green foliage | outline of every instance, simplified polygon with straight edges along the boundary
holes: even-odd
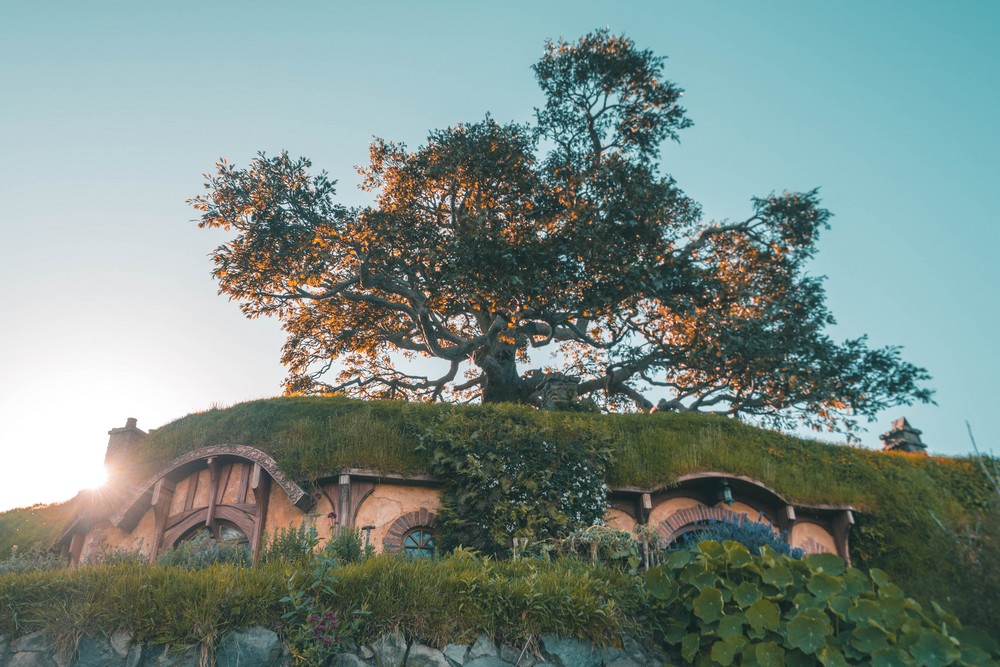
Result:
[[[27,548],[22,549],[15,545],[11,549],[6,558],[0,561],[0,575],[12,573],[16,574],[57,569],[64,566],[64,561],[54,552],[47,550],[36,544]]]
[[[908,597],[879,569],[866,574],[830,554],[814,554],[795,561],[765,546],[757,556],[737,542],[704,541],[693,551],[674,551],[663,564],[646,572],[643,582],[654,637],[689,663],[708,665],[757,664],[807,664],[842,665],[853,664],[982,665],[1000,664],[1000,647],[989,637],[967,629],[953,616],[934,604],[929,610]]]
[[[143,564],[148,562],[148,556],[139,548],[111,547],[106,544],[102,544],[98,552],[87,559],[87,565],[102,565],[109,566],[129,564]]]
[[[278,601],[284,591],[284,573],[276,566],[249,568],[231,565],[213,565],[197,570],[146,564],[129,563],[109,566],[101,565],[0,577],[0,633],[14,637],[43,629],[66,645],[72,646],[80,635],[109,636],[118,630],[128,631],[136,640],[159,644],[188,645],[212,643],[225,630],[256,625],[278,627],[281,608]]]
[[[701,523],[697,529],[684,535],[675,543],[674,548],[696,548],[701,541],[715,541],[719,542],[734,541],[744,545],[752,553],[759,553],[762,547],[766,546],[782,555],[801,559],[803,554],[802,550],[792,548],[785,539],[786,534],[777,534],[771,524],[764,520],[752,521],[742,516],[735,515],[722,521],[714,519]]]
[[[302,664],[320,664],[346,636],[366,644],[390,629],[438,646],[451,642],[472,642],[481,632],[514,646],[531,646],[543,633],[574,637],[602,645],[615,645],[623,635],[642,635],[661,644],[679,660],[708,665],[755,664],[992,665],[1000,655],[990,635],[964,626],[934,604],[926,608],[910,599],[878,569],[866,575],[828,553],[790,560],[766,548],[757,556],[738,543],[703,542],[698,551],[676,551],[642,577],[581,559],[495,561],[463,549],[436,560],[413,560],[391,556],[375,556],[356,564],[338,565],[333,545],[295,564],[275,561],[253,568],[218,563],[199,570],[133,563],[0,575],[0,634],[13,637],[44,629],[65,646],[73,646],[81,635],[110,635],[121,629],[150,644],[199,645],[207,652],[225,630],[256,625],[278,628]]]
[[[576,529],[602,522],[607,505],[605,475],[608,458],[605,441],[580,425],[572,413],[561,413],[556,424],[540,425],[520,412],[488,408],[475,412],[459,410],[443,411],[421,439],[421,447],[431,458],[431,471],[446,482],[439,514],[441,547],[470,546],[492,555],[509,553],[515,538],[539,540],[565,535]]]
[[[613,569],[582,562],[576,559],[549,561],[531,559],[496,561],[467,550],[459,550],[436,560],[376,556],[358,565],[344,567],[337,571],[336,597],[331,600],[340,618],[354,618],[357,641],[370,641],[388,630],[399,628],[408,636],[419,637],[439,647],[449,642],[472,642],[481,632],[515,646],[525,646],[544,633],[575,637],[606,645],[618,642],[621,633],[632,626],[628,611],[637,609],[635,578]]]
[[[192,204],[201,214],[199,225],[232,234],[212,255],[220,291],[239,302],[247,317],[277,316],[287,334],[281,360],[288,366],[287,393],[347,393],[356,397],[544,404],[549,379],[574,377],[573,393],[613,408],[652,408],[644,390],[667,391],[663,409],[743,415],[773,425],[809,424],[851,433],[859,419],[896,405],[930,401],[926,371],[902,360],[898,348],[869,349],[864,337],[837,343],[825,331],[834,321],[826,307],[823,283],[806,269],[829,218],[815,191],[756,197],[746,218],[721,224],[706,219],[670,176],[660,174],[661,143],[692,124],[680,103],[681,89],[663,77],[665,59],[638,47],[631,39],[599,29],[575,41],[549,42],[534,69],[545,100],[533,123],[500,125],[490,117],[430,132],[426,144],[413,150],[397,142],[375,139],[361,187],[373,195],[372,206],[349,208],[335,202],[335,184],[324,172],[313,174],[310,159],[260,154],[244,169],[221,159]],[[417,355],[445,362],[436,377],[416,375],[398,361]],[[522,368],[536,348],[548,348],[546,366]]]
[[[81,634],[108,636],[121,629],[132,634],[137,641],[177,645],[210,644],[228,629],[260,625],[279,629],[303,660],[314,660],[346,635],[367,643],[389,629],[401,629],[406,635],[441,645],[449,641],[472,641],[483,632],[520,647],[547,633],[576,637],[606,645],[615,643],[632,623],[628,615],[639,607],[635,578],[614,570],[575,561],[538,561],[496,562],[467,551],[433,560],[413,560],[390,556],[376,556],[359,563],[337,567],[336,560],[321,552],[307,562],[291,565],[275,562],[253,568],[219,564],[198,570],[133,563],[0,576],[0,634],[15,637],[39,630],[49,631],[71,646]]]
[[[298,567],[290,573],[286,581],[287,594],[279,600],[288,609],[281,615],[285,625],[285,635],[290,651],[298,664],[311,665],[321,665],[340,648],[337,615],[329,605],[329,601],[336,596],[333,586],[336,582],[334,575],[339,564],[332,554],[335,549],[330,544],[319,553],[310,552],[310,558],[300,562]]]
[[[270,538],[265,540],[260,559],[262,563],[280,562],[289,564],[304,563],[310,560],[319,542],[318,532],[314,524],[310,522],[302,522],[296,527],[278,528]]]
[[[688,473],[717,471],[748,476],[774,488],[793,503],[854,505],[857,524],[850,533],[853,563],[863,568],[880,567],[925,602],[935,598],[969,614],[989,605],[968,604],[983,588],[960,576],[963,561],[951,532],[973,531],[993,492],[987,477],[975,459],[892,454],[796,438],[710,415],[670,413],[610,415],[544,412],[512,406],[447,406],[384,401],[359,401],[338,397],[287,397],[252,402],[190,415],[154,431],[136,452],[134,464],[149,474],[159,465],[194,448],[221,443],[249,444],[272,454],[290,477],[306,481],[348,467],[419,474],[430,474],[432,463],[427,452],[413,450],[422,435],[437,428],[444,415],[463,412],[469,424],[486,424],[480,431],[488,434],[491,415],[515,419],[545,433],[547,441],[570,447],[576,441],[605,443],[612,454],[605,481],[611,486],[650,487],[667,484]],[[44,534],[44,546],[50,546],[70,517],[52,518],[63,506],[0,513],[0,544],[27,544]],[[993,620],[993,630],[1000,634],[999,621]],[[950,530],[940,529],[935,516]]]
[[[37,546],[47,549],[52,546],[71,519],[80,508],[75,499],[67,502],[45,505],[41,504],[0,512],[0,558],[6,557],[15,545],[22,550]]]
[[[639,565],[648,565],[651,558],[656,559],[659,536],[654,530],[647,529],[634,533],[618,530],[602,525],[595,525],[573,531],[564,538],[553,540],[545,551],[560,557],[572,555],[586,559],[594,563],[599,563],[634,573],[638,571]]]
[[[948,565],[943,575],[949,577],[952,583],[951,595],[945,598],[958,616],[970,624],[991,630],[1000,637],[1000,497],[993,500],[987,508],[965,532],[948,536]]]
[[[156,561],[161,565],[192,570],[197,570],[219,564],[250,565],[251,557],[249,546],[241,543],[214,540],[207,533],[203,532],[191,539],[180,542],[172,548],[161,553]]]
[[[329,538],[323,548],[323,552],[333,558],[341,565],[361,562],[374,555],[374,545],[366,543],[361,529],[341,527],[333,537]]]

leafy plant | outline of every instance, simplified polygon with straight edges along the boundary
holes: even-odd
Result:
[[[311,665],[321,665],[339,649],[341,641],[338,632],[338,620],[336,614],[325,600],[334,597],[335,593],[332,587],[336,580],[332,572],[340,566],[332,553],[335,549],[327,548],[317,553],[310,552],[310,556],[299,564],[286,581],[287,594],[279,600],[287,609],[281,617],[284,622],[284,634],[293,657],[298,664]]]
[[[65,563],[57,554],[38,545],[34,545],[26,549],[20,549],[14,545],[5,559],[0,560],[0,575],[12,573],[21,574],[29,572],[53,570],[65,567]]]
[[[935,604],[927,610],[910,598],[880,570],[863,573],[830,554],[813,554],[797,560],[780,555],[765,545],[756,556],[740,543],[704,541],[694,550],[679,550],[670,555],[665,563],[648,571],[643,579],[651,617],[659,640],[687,662],[710,665],[754,664],[893,665],[917,664],[926,666],[999,664],[1000,653],[993,639],[963,627],[959,620]]]
[[[700,542],[707,541],[725,542],[732,541],[742,544],[753,554],[758,554],[764,545],[781,555],[799,559],[805,554],[802,550],[791,546],[786,540],[786,533],[776,533],[770,523],[764,520],[753,521],[739,514],[724,520],[713,519],[699,523],[696,529],[683,535],[672,545],[674,549],[695,549]]]
[[[262,563],[279,562],[291,564],[298,563],[307,563],[312,557],[315,549],[319,542],[316,526],[310,522],[303,522],[296,527],[278,528],[265,542],[260,559]]]
[[[651,552],[650,545],[653,545],[653,554],[658,537],[654,531],[637,526],[638,533],[618,530],[602,525],[595,525],[574,531],[562,539],[554,540],[548,550],[559,556],[573,555],[587,559],[596,564],[600,563],[633,573],[637,572],[641,565],[649,566]]]
[[[249,545],[234,542],[213,540],[207,533],[201,532],[191,539],[183,541],[159,555],[157,562],[161,565],[169,567],[177,567],[192,570],[197,570],[218,564],[251,565],[251,559]]]
[[[106,543],[101,544],[96,554],[91,554],[86,561],[86,565],[109,565],[142,564],[148,563],[149,559],[147,555],[141,550],[141,540],[140,545],[133,548],[119,546],[114,548]]]
[[[374,555],[374,545],[366,542],[360,529],[355,528],[341,527],[335,533],[326,543],[323,550],[326,555],[333,558],[341,564],[359,563]]]
[[[540,540],[564,535],[576,529],[600,523],[607,507],[605,473],[609,458],[603,440],[584,430],[574,429],[574,414],[563,413],[563,422],[570,436],[545,428],[519,411],[486,408],[478,412],[458,411],[443,412],[421,439],[421,448],[430,455],[432,472],[446,481],[439,516],[441,527],[440,545],[446,550],[460,545],[473,547],[491,555],[508,554],[515,539]],[[572,442],[573,430],[584,437]]]

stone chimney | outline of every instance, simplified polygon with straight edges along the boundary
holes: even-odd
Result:
[[[109,484],[117,486],[138,482],[140,480],[133,480],[135,448],[149,435],[137,427],[137,420],[131,417],[126,420],[125,426],[113,428],[108,432],[109,436],[105,459],[105,466],[107,471]]]
[[[540,409],[548,411],[556,410],[573,404],[577,399],[578,386],[580,382],[580,376],[565,375],[561,371],[544,375],[539,387],[541,392]]]
[[[920,437],[921,431],[912,427],[904,416],[893,421],[891,431],[879,436],[883,443],[883,451],[895,451],[926,454],[927,445],[922,442]]]

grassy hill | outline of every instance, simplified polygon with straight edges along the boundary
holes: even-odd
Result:
[[[585,438],[604,443],[613,457],[608,482],[611,486],[650,487],[668,485],[683,474],[715,470],[757,478],[794,502],[804,504],[851,504],[859,510],[851,539],[852,560],[863,567],[880,567],[914,593],[950,601],[955,595],[952,583],[962,572],[955,535],[973,529],[990,503],[990,484],[974,459],[895,454],[796,438],[720,417],[671,413],[608,415],[574,412],[542,412],[514,405],[461,406],[354,400],[336,397],[288,397],[255,401],[188,415],[151,432],[134,454],[141,477],[153,473],[161,465],[188,451],[213,444],[245,444],[270,453],[290,476],[302,482],[324,477],[344,468],[359,467],[387,472],[428,473],[427,455],[419,448],[422,435],[443,423],[471,437],[488,437],[504,419],[540,430],[548,441],[569,447]],[[69,504],[25,509],[0,514],[0,556],[13,544],[52,543],[74,508]]]

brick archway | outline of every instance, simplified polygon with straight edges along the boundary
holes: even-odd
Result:
[[[720,507],[700,506],[681,509],[659,523],[656,527],[657,531],[665,543],[669,544],[686,533],[691,531],[700,523],[710,521],[725,521],[742,523],[754,521],[744,512],[739,513]]]
[[[406,534],[415,528],[428,528],[434,531],[437,526],[437,515],[425,508],[402,515],[391,524],[382,544],[383,550],[389,553],[399,553],[401,549],[403,540]]]

